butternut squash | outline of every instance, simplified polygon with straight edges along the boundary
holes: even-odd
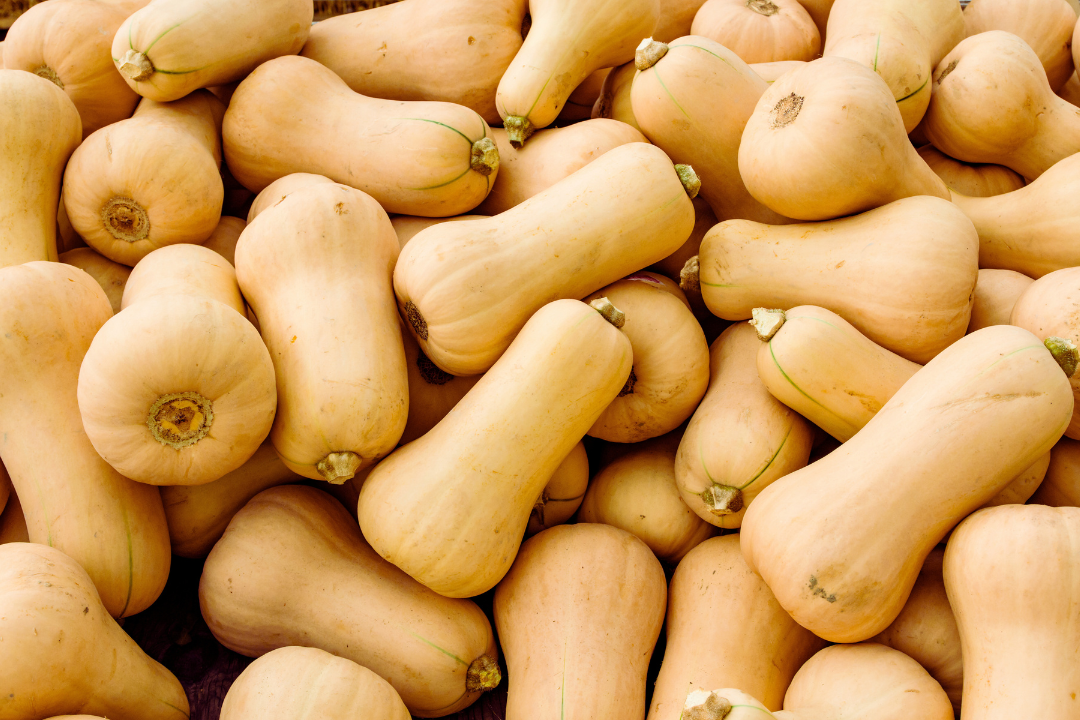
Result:
[[[593,72],[579,84],[567,99],[556,120],[563,123],[571,123],[591,118],[591,111],[598,99],[607,76],[614,68],[603,68]]]
[[[373,198],[355,189],[336,184],[319,184],[299,189],[260,215],[245,229],[236,248],[237,276],[241,289],[261,323],[262,337],[271,353],[277,378],[278,408],[270,438],[286,466],[301,476],[340,484],[391,451],[404,431],[408,409],[408,382],[401,333],[390,283],[399,244],[386,214]]]
[[[475,375],[490,368],[532,314],[556,298],[579,298],[669,255],[684,243],[693,229],[693,206],[677,170],[661,149],[646,143],[630,143],[618,147],[507,212],[488,219],[440,224],[419,233],[402,251],[393,275],[398,307],[425,354],[440,368],[454,375]],[[459,281],[465,275],[472,279],[467,285]]]
[[[366,538],[379,554],[431,589],[450,597],[470,597],[485,592],[499,582],[511,566],[535,503],[555,470],[623,386],[631,369],[631,342],[591,307],[575,300],[559,300],[538,309],[506,352],[444,419],[422,438],[402,448],[375,467],[362,487],[358,507],[359,522]]]
[[[964,666],[963,719],[972,720],[1023,716],[1059,720],[1076,717],[1080,682],[1080,668],[1074,655],[1080,639],[1080,629],[1075,622],[1080,583],[1074,568],[1080,560],[1080,508],[1009,505],[979,511],[960,524],[949,541],[944,560],[944,582],[959,631]]]
[[[1027,0],[1021,3],[998,0],[972,0],[963,11],[967,37],[993,30],[1002,30],[1019,36],[1035,51],[1042,64],[1051,88],[1056,91],[1064,85],[1074,71],[1072,44],[1074,27],[1077,23],[1077,13],[1066,0]]]
[[[0,239],[0,268],[32,261],[57,259],[57,215],[64,165],[81,140],[82,132],[78,111],[64,92],[48,81],[20,70],[0,70]]]
[[[1075,196],[1080,190],[1080,156],[1065,158],[1029,185],[1018,190],[991,198],[975,198],[953,193],[953,201],[971,220],[980,236],[980,267],[1012,270],[1036,279],[1056,270],[1080,265],[1080,230],[1076,224],[1080,213],[1080,200]]]
[[[1055,92],[1058,96],[1075,106],[1080,106],[1080,78],[1075,71],[1064,84]]]
[[[241,218],[226,216],[222,216],[217,226],[210,236],[201,246],[214,251],[220,255],[231,265],[235,265],[235,247],[243,230],[246,226],[246,222]]]
[[[846,57],[828,56],[788,72],[765,90],[745,125],[738,154],[738,165],[744,185],[753,197],[777,213],[801,220],[825,220],[870,210],[909,196],[928,195],[949,200],[949,189],[925,163],[908,140],[902,116],[885,81],[871,69]]]
[[[568,521],[579,508],[585,495],[589,479],[589,460],[584,446],[580,441],[570,452],[554,472],[533,507],[526,530],[526,538],[542,531]]]
[[[631,94],[634,117],[644,133],[676,162],[692,164],[701,179],[701,192],[718,218],[745,218],[777,225],[786,220],[753,198],[743,184],[738,165],[740,142],[746,123],[767,86],[734,52],[707,38],[688,36],[667,45],[656,43],[652,46],[657,54],[667,47],[666,52],[653,64],[647,57],[636,65],[641,70],[634,79]]]
[[[957,45],[937,66],[934,76],[932,98],[926,114],[925,132],[931,143],[947,155],[966,162],[992,163],[1006,166],[1032,181],[1056,163],[1080,150],[1080,110],[1053,93],[1037,55],[1024,40],[1008,32],[993,30],[969,37]]]
[[[1071,388],[1054,355],[1031,332],[1010,326],[992,326],[960,339],[914,375],[853,438],[822,459],[766,488],[747,511],[740,535],[746,561],[769,585],[783,607],[802,625],[831,642],[856,642],[872,637],[892,623],[902,609],[928,553],[960,519],[990,499],[1052,447],[1068,425],[1071,414]]]
[[[835,0],[800,0],[800,4],[805,8],[812,18],[820,33],[822,42],[824,44],[826,37],[828,19]]]
[[[329,18],[314,25],[301,54],[317,61],[334,71],[355,92],[371,97],[410,101],[446,101],[466,106],[482,116],[487,123],[498,124],[501,120],[495,104],[495,96],[500,79],[523,43],[522,26],[528,4],[522,0],[498,0],[477,5],[463,0],[416,0],[408,4],[397,3]]]
[[[741,554],[737,534],[708,539],[690,551],[676,568],[669,587],[666,626],[667,644],[650,705],[648,720],[688,720],[682,712],[687,695],[698,690],[734,685],[763,700],[766,707],[777,710],[781,707],[785,691],[799,667],[826,643],[795,623],[778,603],[765,583],[748,568]]]
[[[227,83],[243,78],[260,65],[276,57],[298,53],[307,39],[313,18],[313,3],[309,0],[155,0],[128,17],[115,34],[112,45],[113,62],[128,85],[140,95],[159,102],[178,100],[198,89]]]
[[[754,63],[750,64],[751,69],[762,79],[767,83],[771,84],[788,72],[804,65],[805,61],[791,60],[786,61],[781,61],[762,63]]]
[[[225,162],[239,182],[256,193],[277,179],[296,172],[319,174],[368,193],[389,212],[438,217],[457,215],[471,210],[485,198],[497,176],[499,156],[486,123],[473,110],[448,103],[379,100],[356,94],[329,69],[307,58],[287,57],[264,63],[238,86],[224,120]]]
[[[709,0],[698,10],[689,34],[708,38],[731,50],[746,63],[766,63],[791,60],[810,61],[817,57],[821,49],[821,36],[812,18],[796,0]]]
[[[873,341],[911,361],[924,363],[964,335],[969,321],[973,290],[977,280],[978,239],[970,222],[956,206],[931,197],[910,197],[853,217],[822,223],[771,227],[743,220],[723,222],[704,237],[699,256],[700,289],[711,312],[727,320],[750,319],[754,307],[789,308],[804,304],[821,306],[838,314]],[[875,237],[874,253],[863,252],[867,236]]]
[[[647,142],[644,135],[633,127],[614,120],[598,118],[574,124],[564,128],[552,128],[535,133],[527,148],[516,150],[508,143],[506,130],[497,128],[491,131],[498,148],[500,160],[500,171],[487,198],[475,209],[481,215],[495,215],[506,211],[557,183],[612,149],[621,145],[637,142]]]
[[[488,619],[472,601],[447,599],[431,592],[376,555],[364,540],[354,520],[336,500],[314,488],[289,485],[262,491],[237,513],[207,559],[199,587],[201,611],[215,637],[231,650],[254,657],[288,645],[313,646],[365,666],[390,682],[414,716],[439,717],[466,707],[500,681],[495,642]]]
[[[61,188],[59,203],[56,216],[56,246],[58,253],[63,253],[81,247],[87,247],[86,243],[75,231],[71,225],[65,208],[62,187]]]
[[[234,681],[224,699],[221,709],[221,720],[290,720],[308,715],[333,720],[357,720],[364,718],[383,720],[411,720],[411,715],[393,687],[375,673],[345,658],[338,657],[317,648],[283,647],[265,654],[250,665]]]
[[[219,168],[221,162],[220,131],[224,105],[207,91],[195,93],[175,103],[163,104],[144,99],[130,119],[108,126],[91,135],[73,154],[64,175],[64,204],[73,227],[89,246],[113,261],[132,266],[155,249],[176,243],[200,244],[208,239],[220,221],[224,190]]]
[[[168,670],[144,653],[108,614],[88,574],[74,559],[57,549],[29,543],[0,544],[0,654],[9,659],[0,670],[0,717],[8,720],[49,717],[66,713],[93,713],[119,720],[180,720],[188,717],[188,702],[181,684]]]
[[[952,193],[960,193],[968,196],[985,197],[1004,194],[1024,187],[1025,181],[1020,175],[1002,165],[965,163],[953,159],[942,153],[931,145],[926,145],[918,150],[918,154],[942,180]]]
[[[532,21],[527,37],[500,80],[496,96],[496,105],[512,146],[520,148],[535,130],[548,126],[556,119],[571,93],[594,71],[621,65],[633,59],[636,45],[655,28],[660,15],[660,0],[628,0],[615,4],[600,0],[530,0],[529,11]]]
[[[94,336],[112,315],[108,300],[100,286],[86,273],[64,263],[29,263],[0,270],[0,378],[0,456],[21,499],[31,542],[51,545],[76,560],[92,578],[106,608],[115,618],[135,614],[149,606],[163,590],[170,566],[168,534],[158,489],[125,479],[97,454],[84,431],[77,402],[79,368]]]
[[[264,210],[275,205],[286,197],[290,193],[310,185],[321,184],[330,184],[335,182],[324,176],[308,173],[293,173],[282,177],[271,183],[260,191],[253,201],[247,217],[247,222],[250,223]]]
[[[732,529],[740,527],[746,508],[763,488],[783,476],[807,465],[814,433],[804,419],[772,397],[759,378],[755,360],[761,343],[750,325],[740,322],[724,331],[710,349],[710,379],[708,391],[693,416],[680,443],[675,462],[675,476],[682,499],[698,516],[717,527]]]
[[[70,250],[60,254],[59,261],[82,269],[93,277],[105,292],[114,313],[120,312],[121,302],[125,285],[132,269],[127,266],[108,259],[91,249],[85,247]]]
[[[665,578],[662,567],[643,542],[625,531],[604,525],[588,523],[551,528],[526,541],[511,571],[495,591],[494,615],[510,678],[506,720],[611,720],[642,717],[645,711],[646,675],[653,649],[663,624],[666,599]]]
[[[670,42],[677,38],[690,34],[693,19],[706,0],[660,0],[660,13],[652,37],[661,42]]]
[[[415,339],[407,331],[402,330],[408,377],[408,396],[409,400],[408,415],[404,430],[398,444],[403,445],[419,438],[435,427],[472,388],[481,376],[458,377],[448,374],[436,366],[420,349]]]
[[[122,299],[122,307],[126,308],[150,298],[178,295],[213,299],[231,308],[240,314],[244,314],[245,308],[233,266],[217,253],[203,246],[186,244],[163,247],[151,253],[130,271]]]
[[[632,84],[637,72],[634,62],[630,62],[613,69],[605,79],[601,92],[594,105],[592,114],[592,118],[604,118],[617,120],[629,125],[635,129],[641,130],[633,113],[631,96]]]
[[[28,531],[21,505],[16,494],[12,493],[3,511],[0,515],[0,544],[11,543],[29,543]]]
[[[1001,491],[989,501],[984,503],[982,507],[992,507],[1000,505],[1017,504],[1024,504],[1034,495],[1046,477],[1051,459],[1051,453],[1047,452],[1013,480]]]
[[[658,273],[673,281],[677,285],[681,278],[682,271],[687,261],[699,253],[700,245],[705,235],[718,221],[710,206],[701,195],[693,199],[695,215],[695,224],[690,236],[680,248],[665,258],[653,264],[649,269]],[[696,314],[699,305],[703,307],[699,290],[693,297],[686,296]],[[711,316],[706,309],[706,315]]]
[[[422,230],[443,222],[453,222],[486,218],[490,216],[475,214],[454,216],[450,218],[433,218],[399,215],[394,216],[391,221],[398,239],[400,249],[404,248],[406,244]]]
[[[1080,507],[1080,443],[1067,437],[1062,437],[1051,451],[1051,460],[1044,480],[1030,499],[1030,503],[1055,507]]]

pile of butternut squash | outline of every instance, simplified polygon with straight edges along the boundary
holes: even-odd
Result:
[[[502,684],[507,720],[1077,720],[1080,707],[1080,3],[1061,0],[406,0],[312,24],[313,0],[48,0],[14,22],[0,55],[0,720],[61,718],[283,720],[391,720],[454,716]],[[174,674],[143,652],[121,625],[161,596],[174,554],[204,562],[197,591],[203,619],[221,645],[254,659],[217,707],[194,707]]]

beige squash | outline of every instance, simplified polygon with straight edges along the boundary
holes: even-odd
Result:
[[[1072,44],[1074,27],[1077,23],[1077,11],[1065,0],[1026,0],[1019,2],[1008,0],[974,0],[968,4],[963,13],[967,37],[994,30],[1002,30],[1019,36],[1036,52],[1042,64],[1051,88],[1056,91],[1062,87],[1074,72]]]
[[[1026,184],[1024,178],[1017,173],[1001,165],[965,163],[953,159],[942,153],[931,145],[925,145],[918,150],[918,154],[941,179],[954,195],[958,193],[974,197],[986,197],[1003,194],[1022,188]]]
[[[676,38],[690,34],[693,18],[706,0],[660,0],[660,15],[652,34],[655,39],[662,42],[670,42]]]
[[[246,226],[246,221],[238,217],[222,216],[216,228],[202,246],[216,252],[232,265],[234,265],[235,247],[243,230]]]
[[[1080,507],[1080,442],[1063,436],[1051,451],[1051,460],[1044,480],[1030,499],[1030,503],[1055,507]]]
[[[708,38],[726,47],[747,63],[768,63],[780,61],[810,61],[819,55],[821,48],[821,36],[812,18],[797,0],[709,0],[698,10],[689,34]]]
[[[673,281],[677,286],[681,278],[681,274],[686,262],[699,253],[700,245],[705,235],[718,221],[710,206],[701,195],[693,199],[695,215],[695,224],[690,236],[680,248],[665,258],[653,264],[649,269],[656,272]],[[699,290],[695,293],[688,293],[687,298],[696,315],[699,307],[703,308]],[[706,315],[713,317],[706,309]]]
[[[254,199],[248,213],[247,222],[251,223],[260,213],[284,200],[287,195],[310,185],[325,184],[331,184],[335,182],[324,176],[308,173],[293,173],[282,177],[263,188]]]
[[[583,443],[578,442],[554,472],[533,507],[526,530],[526,538],[542,531],[568,521],[579,508],[585,495],[589,479],[589,460]]]
[[[400,248],[404,248],[407,243],[421,231],[431,226],[445,222],[453,222],[486,218],[490,216],[475,214],[454,216],[449,218],[432,218],[402,215],[396,215],[390,219],[397,236]]]
[[[823,45],[825,43],[828,19],[835,0],[801,0],[799,1],[811,16],[819,30],[822,40]]]
[[[231,308],[240,314],[244,314],[245,308],[233,266],[219,254],[203,246],[187,244],[180,244],[159,249],[149,254],[132,269],[125,287],[121,307],[127,308],[137,303],[156,297],[180,295],[213,299]]]
[[[1080,78],[1075,71],[1064,84],[1055,92],[1058,96],[1075,106],[1080,106]]]
[[[435,427],[472,388],[481,376],[462,377],[451,375],[442,370],[423,354],[414,338],[402,328],[402,335],[408,374],[408,394],[409,400],[408,417],[398,445],[404,445],[422,436]]]
[[[92,249],[84,247],[70,250],[60,254],[59,261],[79,268],[91,275],[99,284],[105,292],[114,313],[119,313],[125,285],[132,271],[131,267],[115,262],[106,258]]]
[[[632,84],[637,72],[634,62],[630,62],[613,69],[605,79],[601,92],[594,105],[591,117],[613,119],[629,125],[637,130],[641,130],[633,113],[631,97]]]
[[[968,331],[970,333],[988,326],[1009,324],[1013,308],[1020,297],[1033,282],[1032,278],[1012,270],[980,269],[974,295],[974,301]]]
[[[567,99],[555,122],[567,124],[591,118],[592,109],[598,99],[607,76],[614,68],[603,68],[593,72],[580,83]]]
[[[754,63],[750,64],[751,69],[762,79],[771,84],[788,72],[804,65],[804,61],[781,61],[765,63]]]

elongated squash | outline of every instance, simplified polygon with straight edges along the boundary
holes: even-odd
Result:
[[[964,10],[963,15],[968,37],[993,30],[1002,30],[1019,36],[1036,52],[1042,64],[1051,88],[1056,91],[1062,87],[1074,72],[1072,44],[1074,27],[1077,23],[1077,13],[1067,0],[1028,0],[1018,3],[1007,0],[972,0]]]
[[[1080,443],[1067,437],[1062,437],[1051,451],[1051,460],[1044,480],[1030,499],[1030,503],[1055,507],[1080,507]]]
[[[441,224],[419,233],[402,251],[393,276],[399,309],[426,355],[443,370],[456,375],[477,374],[492,366],[532,314],[547,303],[560,298],[579,298],[667,256],[686,241],[694,225],[693,206],[670,159],[659,148],[643,143],[630,143],[616,148],[513,209],[489,219]],[[471,279],[467,285],[459,281],[464,275]]]
[[[451,375],[438,368],[420,349],[415,339],[404,328],[402,332],[408,376],[408,391],[409,403],[407,420],[399,444],[404,445],[424,435],[443,419],[476,383],[481,376],[460,377]]]
[[[695,215],[695,224],[690,236],[680,248],[665,258],[653,264],[650,269],[673,281],[676,287],[680,281],[683,269],[690,258],[698,255],[701,243],[705,235],[718,221],[710,206],[701,195],[693,199]],[[695,314],[703,305],[700,295],[700,290],[694,294],[682,289]],[[712,318],[711,313],[705,310],[705,314]]]
[[[81,120],[73,103],[57,86],[44,79],[19,70],[0,70],[0,268],[32,261],[57,260],[57,216],[64,165],[82,139]]]
[[[198,89],[238,81],[260,65],[274,58],[298,53],[307,39],[313,18],[312,0],[154,0],[150,4],[128,17],[115,34],[112,45],[113,62],[129,86],[142,96],[161,102],[177,100]]]
[[[220,220],[224,191],[219,169],[221,161],[220,132],[224,104],[204,90],[169,105],[143,99],[132,118],[108,126],[91,135],[73,154],[64,175],[64,204],[72,225],[89,246],[111,260],[132,266],[156,248],[175,243],[202,243],[211,235]]]
[[[355,662],[376,672],[393,686],[414,716],[435,717],[450,714],[473,703],[483,691],[495,687],[500,679],[495,642],[488,620],[474,602],[444,598],[418,584],[374,553],[345,509],[329,495],[307,486],[285,486],[268,489],[254,497],[232,520],[205,563],[199,589],[201,611],[215,637],[227,647],[248,656],[258,656],[287,645],[313,646]]]
[[[742,549],[749,565],[765,579],[781,604],[801,624],[826,639],[836,642],[858,642],[879,633],[899,615],[927,555],[956,522],[1001,491],[1010,481],[1052,447],[1068,425],[1072,413],[1071,388],[1054,355],[1031,332],[1010,326],[992,326],[960,339],[913,376],[857,435],[827,456],[767,487],[749,508],[741,530]]]
[[[255,193],[281,177],[298,172],[318,174],[369,193],[389,212],[438,217],[457,215],[471,210],[485,198],[497,176],[498,154],[486,122],[473,110],[449,103],[379,100],[354,93],[331,70],[308,58],[287,57],[264,63],[239,86],[226,113],[223,133],[226,161],[236,179]]]
[[[586,523],[549,529],[526,541],[509,574],[495,591],[494,614],[510,677],[506,720],[614,720],[643,717],[645,709],[646,677],[650,658],[663,623],[666,600],[665,578],[662,567],[643,542],[627,532],[606,525]]]
[[[556,120],[557,122],[570,123],[591,118],[591,111],[598,99],[607,76],[614,68],[603,68],[593,72],[579,84],[567,99]]]
[[[978,238],[970,222],[956,206],[932,197],[911,197],[856,216],[826,223],[768,226],[742,220],[723,222],[704,236],[699,257],[701,293],[711,312],[728,320],[750,319],[754,307],[787,309],[799,305],[818,305],[837,313],[873,341],[911,361],[924,363],[965,334],[977,277]],[[873,252],[864,251],[867,236],[876,238]]]
[[[594,105],[591,117],[613,119],[629,125],[640,131],[641,129],[636,120],[633,113],[631,96],[632,84],[637,72],[634,62],[629,62],[612,70],[605,79],[601,92]]]
[[[1064,84],[1055,92],[1058,96],[1075,106],[1080,106],[1080,78],[1075,71]]]
[[[953,159],[942,153],[931,145],[927,145],[918,149],[918,154],[941,179],[954,195],[958,193],[969,196],[986,197],[1007,193],[1024,187],[1025,181],[1020,175],[1002,165],[965,163]]]
[[[554,471],[624,385],[631,368],[632,353],[629,340],[590,306],[575,300],[558,300],[536,311],[503,356],[433,430],[380,463],[367,478],[360,495],[358,517],[365,536],[378,553],[436,592],[452,597],[470,597],[489,590],[504,576],[512,563],[534,505]]]
[[[402,215],[396,215],[390,219],[397,236],[400,248],[404,248],[407,243],[421,231],[442,222],[453,222],[486,218],[486,215],[471,214],[455,216],[450,218],[433,218]]]
[[[747,63],[765,63],[790,60],[809,61],[818,56],[821,48],[821,36],[812,18],[797,0],[709,0],[699,10],[694,19],[690,34],[708,38],[728,48]]]
[[[568,521],[579,508],[585,495],[589,479],[589,459],[583,443],[578,442],[554,472],[532,509],[526,531],[527,537]]]
[[[124,288],[132,269],[125,265],[109,260],[92,249],[84,247],[70,250],[60,254],[58,261],[80,268],[92,276],[99,284],[105,292],[115,313],[120,311]]]
[[[522,25],[527,9],[525,0],[498,0],[477,5],[466,0],[415,0],[407,4],[397,3],[325,19],[313,27],[301,54],[330,68],[356,92],[370,97],[411,101],[426,100],[451,102],[469,107],[491,124],[502,123],[494,101],[499,81],[523,43]]]

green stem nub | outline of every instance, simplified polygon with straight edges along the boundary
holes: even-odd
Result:
[[[734,514],[743,509],[744,503],[740,489],[730,486],[715,484],[700,493],[700,497],[712,514],[719,516]]]
[[[316,469],[327,482],[333,485],[341,485],[347,480],[352,479],[362,463],[362,458],[356,453],[348,451],[330,453],[316,464]]]
[[[704,694],[704,691],[694,691],[687,699],[681,718],[685,720],[723,720],[728,717],[732,709],[732,704],[728,699],[720,696],[714,691],[710,693],[703,700],[698,697]]]
[[[642,71],[649,69],[667,54],[669,47],[666,43],[657,41],[650,37],[642,40],[635,52],[635,66],[637,70]]]
[[[752,313],[752,318],[749,322],[755,329],[760,340],[767,342],[771,340],[784,324],[786,320],[786,315],[782,309],[753,308]]]
[[[121,74],[130,81],[137,82],[147,80],[154,74],[155,69],[149,58],[143,53],[129,49],[121,59],[118,68]]]
[[[485,176],[489,176],[499,168],[499,156],[498,149],[494,141],[489,137],[485,137],[473,143],[471,154],[471,169]]]
[[[1077,368],[1080,363],[1080,354],[1076,344],[1067,339],[1054,336],[1045,339],[1044,344],[1051,353],[1062,369],[1065,373],[1067,377],[1071,378],[1076,372]]]
[[[601,314],[610,324],[617,328],[623,328],[626,318],[625,313],[614,306],[608,298],[604,297],[600,297],[593,300],[589,303],[591,307]]]
[[[468,692],[482,692],[495,689],[501,682],[502,677],[498,662],[492,657],[485,654],[475,659],[468,668],[466,678],[466,688]]]
[[[507,132],[509,141],[512,147],[516,149],[521,149],[527,140],[533,133],[535,129],[528,118],[519,116],[509,116],[504,121],[504,127]]]
[[[691,166],[687,164],[676,164],[674,167],[682,184],[690,199],[696,198],[701,188],[701,182],[699,177]]]
[[[680,272],[680,287],[684,292],[699,296],[701,295],[700,280],[700,267],[699,256],[695,255],[688,259]]]

